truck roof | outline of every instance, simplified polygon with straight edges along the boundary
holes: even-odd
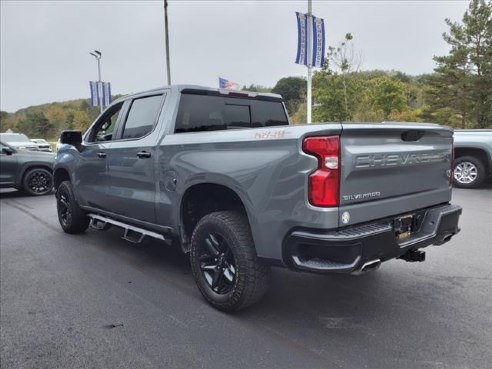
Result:
[[[177,92],[182,92],[183,90],[187,90],[208,92],[212,92],[221,94],[225,95],[234,94],[243,94],[247,97],[253,98],[258,97],[268,98],[273,99],[282,99],[281,95],[272,93],[255,92],[249,91],[233,90],[229,90],[217,88],[213,88],[204,86],[188,84],[179,84],[175,85],[163,86],[161,87],[147,90],[128,94],[116,100],[115,102],[126,99],[130,97],[135,96],[142,94],[146,94],[154,92],[162,92],[165,90],[169,90]]]

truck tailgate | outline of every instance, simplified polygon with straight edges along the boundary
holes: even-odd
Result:
[[[339,226],[354,224],[411,211],[450,201],[451,195],[451,188],[449,180],[452,151],[452,131],[444,127],[432,124],[411,124],[384,123],[380,124],[344,124],[341,136],[341,165]]]

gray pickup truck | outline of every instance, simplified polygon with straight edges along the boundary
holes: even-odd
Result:
[[[397,258],[409,261],[424,261],[425,254],[421,249],[427,246],[443,244],[459,231],[458,224],[461,208],[451,204],[452,130],[435,124],[341,124],[291,125],[280,95],[232,92],[195,86],[173,86],[127,96],[114,102],[85,132],[67,131],[62,133],[54,171],[58,215],[61,226],[66,233],[84,232],[89,225],[101,231],[115,225],[124,229],[124,239],[136,243],[148,236],[178,244],[190,256],[191,268],[199,290],[211,305],[225,311],[235,311],[257,302],[267,289],[271,265],[283,266],[298,271],[325,273],[360,273],[377,269],[382,262]]]
[[[486,179],[492,175],[492,129],[471,129],[469,130],[455,130],[454,135],[454,183],[456,187],[467,188],[472,188],[479,187]]]

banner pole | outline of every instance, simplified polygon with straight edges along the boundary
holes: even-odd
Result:
[[[307,31],[308,35],[307,40],[307,51],[306,55],[307,59],[307,122],[309,125],[312,121],[312,31],[312,0],[308,0],[308,24]]]
[[[101,57],[99,57],[98,59],[97,57],[98,69],[98,97],[100,108],[100,113],[102,114],[104,109],[103,104],[104,106],[104,102],[102,98],[103,94],[103,88],[102,83],[101,72],[100,61]]]

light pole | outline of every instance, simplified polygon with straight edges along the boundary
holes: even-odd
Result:
[[[168,17],[167,10],[168,4],[167,0],[164,0],[164,15],[165,35],[165,40],[166,56],[167,76],[167,84],[171,86],[171,78],[170,63],[169,46],[169,42],[168,21]]]
[[[102,54],[100,51],[96,50],[92,51],[94,52],[90,52],[90,55],[94,56],[96,58],[98,66],[98,85],[97,83],[98,89],[98,102],[100,107],[100,111],[102,114],[103,110],[103,102],[101,98],[103,93],[102,89],[102,85],[100,61]]]
[[[307,68],[308,72],[307,77],[307,123],[310,124],[312,123],[312,0],[308,0],[308,25],[307,34],[308,38],[307,45],[307,61],[308,59]]]

